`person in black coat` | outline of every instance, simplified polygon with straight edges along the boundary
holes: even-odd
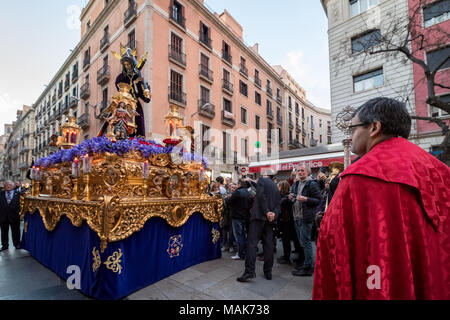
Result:
[[[11,225],[11,228],[13,243],[16,249],[20,249],[20,218],[19,214],[20,210],[20,192],[14,191],[14,183],[11,181],[6,181],[5,186],[5,190],[0,193],[0,216],[1,238],[2,246],[0,250],[1,251],[7,250],[9,246],[9,228]]]
[[[281,202],[280,206],[281,210],[277,222],[278,228],[280,232],[283,246],[283,256],[278,259],[278,264],[290,264],[291,262],[290,255],[291,257],[291,241],[294,241],[294,246],[297,252],[301,253],[301,263],[304,259],[303,254],[303,250],[300,245],[297,237],[294,225],[294,221],[292,211],[292,207],[293,203],[289,198],[290,186],[288,181],[283,181],[278,184],[281,196]]]
[[[298,176],[299,180],[295,182],[292,187],[290,197],[293,202],[293,212],[295,224],[295,227],[299,241],[304,250],[304,255],[305,259],[303,265],[297,265],[295,270],[293,271],[293,275],[300,276],[311,276],[313,273],[313,269],[314,265],[313,260],[311,234],[314,221],[317,209],[321,202],[321,192],[318,182],[310,178],[310,171],[308,167],[302,164],[298,169]]]
[[[246,253],[246,236],[247,230],[246,225],[248,224],[250,216],[250,211],[252,204],[253,200],[248,190],[250,187],[250,183],[242,179],[238,180],[238,187],[229,198],[226,198],[225,203],[231,208],[232,228],[234,237],[238,245],[238,253],[231,258],[235,260],[241,259],[241,260],[245,259]]]
[[[271,178],[259,178],[256,187],[256,195],[254,204],[251,211],[250,222],[248,236],[247,250],[245,262],[245,271],[243,275],[236,280],[240,282],[245,282],[252,278],[256,278],[255,270],[255,266],[258,240],[262,238],[263,243],[264,261],[264,274],[267,280],[272,280],[272,270],[274,257],[273,230],[273,224],[280,213],[280,205],[281,197],[277,185],[273,182]]]

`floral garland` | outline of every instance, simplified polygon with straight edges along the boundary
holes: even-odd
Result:
[[[72,162],[75,158],[84,156],[87,154],[91,155],[95,153],[99,154],[108,152],[122,156],[132,151],[139,151],[145,159],[158,154],[170,154],[179,150],[174,148],[173,146],[165,147],[153,141],[148,141],[141,138],[132,138],[125,140],[121,140],[114,142],[103,136],[86,140],[68,150],[61,150],[47,157],[37,160],[34,165],[37,167],[42,167],[46,168],[63,162]],[[199,155],[181,151],[183,161],[190,161],[201,162],[206,170],[208,167],[207,159]]]

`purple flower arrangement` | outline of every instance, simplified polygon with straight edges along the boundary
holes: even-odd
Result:
[[[145,159],[158,154],[169,154],[175,151],[173,146],[165,147],[153,141],[140,138],[134,138],[113,142],[104,136],[101,136],[86,140],[68,150],[60,150],[56,153],[44,158],[37,160],[34,165],[37,167],[45,167],[45,168],[64,162],[71,162],[76,158],[81,158],[87,154],[92,155],[95,153],[100,154],[108,152],[121,156],[132,151],[139,151]],[[207,159],[197,154],[183,153],[182,155],[183,159],[197,162],[201,161],[205,169],[208,167]]]

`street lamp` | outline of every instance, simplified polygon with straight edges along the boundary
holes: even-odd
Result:
[[[351,125],[351,121],[354,110],[351,106],[346,106],[341,112],[337,114],[335,122],[338,129],[344,133],[345,137],[342,142],[344,146],[344,168],[347,168],[351,163],[351,129],[348,127]]]

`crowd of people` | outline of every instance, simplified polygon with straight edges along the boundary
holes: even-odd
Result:
[[[290,179],[278,181],[271,171],[265,172],[256,182],[250,178],[241,178],[236,184],[229,178],[218,177],[210,184],[208,192],[212,195],[220,195],[224,200],[221,223],[222,233],[222,251],[232,253],[231,260],[246,260],[246,270],[243,277],[238,278],[238,281],[246,281],[254,276],[254,265],[256,259],[264,261],[264,273],[267,279],[271,279],[272,268],[278,239],[282,242],[282,253],[277,259],[278,264],[288,264],[293,266],[292,274],[296,276],[312,276],[314,271],[313,250],[313,241],[317,241],[317,237],[321,219],[330,198],[328,197],[331,180],[337,176],[336,172],[328,172],[328,176],[323,172],[312,176],[309,166],[301,165],[292,172]],[[335,167],[340,173],[343,169],[343,164],[335,163]],[[258,243],[262,242],[263,252],[257,253]],[[273,213],[273,219],[264,213],[268,211]]]

